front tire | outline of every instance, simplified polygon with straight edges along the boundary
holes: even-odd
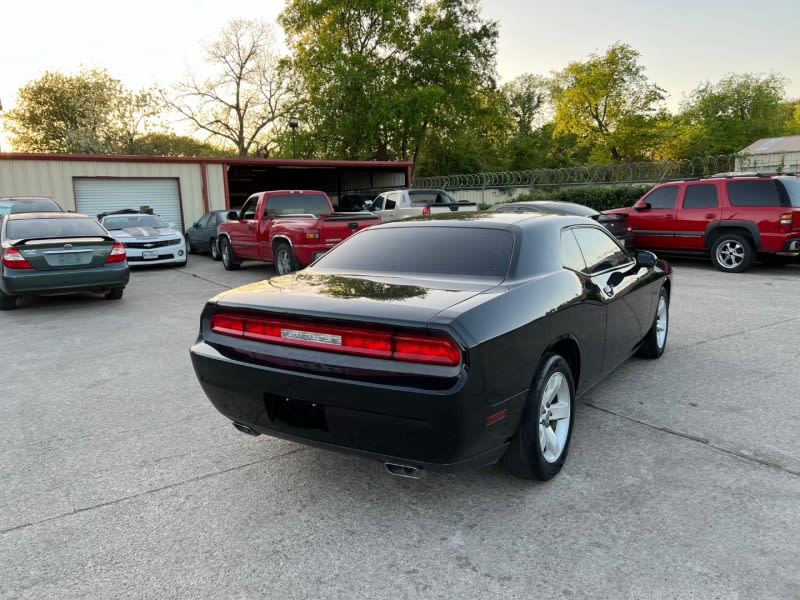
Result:
[[[711,260],[715,267],[724,272],[735,273],[741,272],[748,268],[752,263],[755,257],[755,253],[752,242],[744,236],[736,233],[726,233],[724,232],[715,239],[711,252]]]
[[[224,269],[229,271],[238,270],[241,265],[241,261],[236,256],[227,237],[220,238],[220,249],[221,257]]]
[[[501,460],[501,465],[515,476],[524,479],[545,481],[550,479],[560,471],[567,457],[573,422],[572,416],[574,409],[575,387],[571,367],[559,354],[548,353],[543,358],[538,367],[525,404],[518,428]]]
[[[196,254],[197,250],[193,245],[191,241],[190,236],[186,235],[185,238],[187,253],[192,254]]]
[[[669,321],[669,297],[666,289],[662,287],[659,296],[656,313],[653,323],[642,344],[637,351],[637,356],[653,359],[659,358],[664,352],[667,340]]]
[[[281,242],[276,245],[274,256],[274,263],[275,269],[278,275],[285,275],[297,270],[298,266],[295,256],[288,243]]]
[[[221,257],[216,239],[212,238],[210,241],[210,253],[212,260],[216,261],[220,261]]]
[[[123,297],[124,288],[114,288],[105,293],[105,298],[109,300],[117,300]]]

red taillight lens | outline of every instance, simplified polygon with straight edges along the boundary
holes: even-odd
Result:
[[[120,241],[115,241],[112,248],[111,252],[106,260],[106,264],[113,263],[121,262],[126,260],[126,253],[124,245]]]
[[[424,207],[422,211],[422,215],[425,216],[430,215],[431,213],[430,207],[426,206],[427,207]]]
[[[398,333],[385,330],[346,326],[333,326],[280,319],[225,313],[217,313],[211,317],[211,328],[215,333],[264,342],[412,362],[453,366],[460,363],[461,353],[457,345],[449,338]]]
[[[2,256],[2,264],[8,268],[17,269],[31,269],[32,267],[25,257],[21,254],[17,248],[13,247],[4,250]]]

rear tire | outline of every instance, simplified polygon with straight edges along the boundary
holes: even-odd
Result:
[[[574,380],[569,364],[558,354],[549,353],[544,356],[537,369],[523,411],[518,428],[500,462],[503,467],[515,476],[524,479],[545,481],[550,479],[560,471],[567,457],[573,422],[575,390]]]
[[[123,296],[124,288],[114,288],[105,293],[105,298],[109,300],[120,300]]]
[[[210,241],[210,253],[212,260],[217,261],[221,261],[221,256],[219,250],[216,238],[212,238]]]
[[[715,267],[724,272],[735,273],[741,272],[748,268],[752,263],[755,257],[755,252],[752,242],[746,237],[737,233],[730,233],[722,232],[714,241],[711,251],[711,260]]]
[[[0,310],[12,310],[16,308],[17,295],[10,295],[0,292]]]
[[[224,269],[229,271],[238,270],[241,265],[241,261],[236,256],[227,237],[220,238],[220,248],[221,258]]]
[[[637,351],[637,356],[653,359],[659,358],[664,352],[668,334],[669,318],[669,297],[665,288],[662,287],[660,291],[656,313],[653,323],[642,344]]]
[[[298,269],[296,258],[288,243],[281,242],[276,245],[274,255],[274,264],[277,275],[285,275]]]

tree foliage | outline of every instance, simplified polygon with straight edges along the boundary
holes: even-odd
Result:
[[[576,135],[580,143],[590,147],[594,159],[600,161],[609,159],[615,161],[640,158],[630,154],[635,145],[629,138],[631,134],[641,135],[644,127],[652,126],[650,119],[658,110],[664,98],[664,90],[649,81],[638,61],[639,53],[628,44],[616,43],[610,47],[604,55],[592,54],[586,61],[570,63],[564,70],[554,74],[551,84],[551,93],[554,109],[555,133],[570,133]]]
[[[264,21],[236,19],[228,23],[217,40],[206,48],[206,63],[215,72],[204,80],[190,71],[185,81],[176,85],[173,94],[164,91],[165,100],[198,130],[207,134],[211,140],[234,146],[239,156],[247,156],[252,153],[268,157],[276,146],[272,136],[287,126],[288,119],[295,107],[290,76],[276,48],[275,36],[272,26]]]
[[[280,18],[294,53],[292,62],[302,84],[305,101],[304,125],[315,133],[317,156],[354,159],[417,160],[425,139],[446,136],[483,109],[486,91],[495,88],[496,23],[481,20],[477,0],[289,0]]]
[[[777,74],[759,75],[746,73],[729,75],[717,83],[704,82],[694,90],[683,104],[678,125],[683,144],[679,151],[684,156],[714,155],[736,153],[748,145],[761,138],[781,135],[791,118],[790,109],[784,100],[785,79]]]
[[[153,126],[162,106],[151,91],[132,92],[118,80],[112,77],[105,70],[85,69],[75,75],[67,75],[57,72],[49,72],[19,89],[17,106],[4,114],[14,149],[24,152],[102,153],[131,154],[136,136]]]

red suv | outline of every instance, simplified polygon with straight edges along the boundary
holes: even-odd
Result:
[[[604,211],[607,219],[626,224],[633,248],[653,250],[665,254],[697,254],[710,255],[712,263],[723,272],[740,272],[748,268],[757,256],[782,260],[800,255],[800,177],[793,175],[766,175],[754,174],[722,174],[704,178],[660,184],[648,192],[631,207]]]

